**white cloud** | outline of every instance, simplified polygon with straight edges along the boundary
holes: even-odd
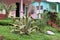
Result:
[[[48,0],[46,1],[53,2],[60,2],[60,0]]]

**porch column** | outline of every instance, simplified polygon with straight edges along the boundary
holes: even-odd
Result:
[[[59,12],[59,5],[57,3],[56,7],[56,11]]]
[[[39,4],[39,19],[41,19],[40,7],[40,1]]]
[[[41,0],[36,0],[39,4],[39,11],[38,18],[41,19],[40,7],[40,4]]]
[[[23,18],[23,0],[21,0],[21,4],[20,11],[20,18]]]

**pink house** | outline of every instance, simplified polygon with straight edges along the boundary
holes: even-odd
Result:
[[[11,15],[15,17],[18,16],[22,18],[24,15],[22,14],[26,13],[26,5],[32,4],[30,3],[34,0],[24,0],[26,1],[20,0],[1,0],[2,3],[6,4],[7,7],[10,7],[8,6],[12,4],[15,3],[13,4],[19,3],[18,7],[19,6],[20,7],[16,9],[20,9],[18,11],[20,12],[16,13],[16,10],[12,11],[12,14]],[[9,15],[6,11],[6,14],[0,14],[0,19],[4,19],[5,18]],[[37,0],[35,1],[39,1],[41,0]],[[35,14],[34,13],[34,15],[35,15]]]

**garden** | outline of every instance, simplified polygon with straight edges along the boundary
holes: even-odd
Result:
[[[1,36],[0,39],[2,38],[3,40],[60,40],[60,36],[59,35],[60,35],[60,30],[57,29],[51,26],[50,24],[48,24],[48,20],[50,20],[51,18],[49,17],[50,16],[50,14],[48,14],[48,16],[46,16],[47,15],[47,13],[42,14],[42,19],[37,19],[36,21],[35,19],[29,19],[26,25],[26,22],[24,21],[26,19],[22,20],[18,18],[7,18],[3,20],[0,20],[0,36]],[[50,31],[53,32],[54,34],[48,34],[47,31]],[[56,21],[53,21],[54,23],[56,23],[56,24],[58,23],[57,20],[53,19],[51,19]],[[59,16],[57,16],[57,19],[59,20]],[[54,15],[53,17],[55,17]],[[49,13],[49,12],[48,12]],[[52,14],[51,14],[52,15]],[[59,25],[59,24],[58,24]]]
[[[60,36],[59,35],[60,35],[60,14],[56,12],[46,12],[41,14],[41,16],[42,18],[41,19],[33,19],[34,18],[28,17],[26,16],[26,18],[19,18],[19,17],[13,18],[13,16],[10,15],[11,17],[9,18],[7,17],[5,18],[6,19],[0,20],[0,40],[4,39],[3,40],[60,40]],[[10,6],[8,9],[6,9],[8,12],[11,12],[13,8],[15,10],[15,7]],[[1,5],[1,4],[0,4]],[[3,6],[3,5],[2,6]],[[15,5],[14,5],[15,6]],[[4,7],[3,7],[4,8]],[[12,7],[12,8],[11,7]]]

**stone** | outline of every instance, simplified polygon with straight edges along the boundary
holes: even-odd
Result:
[[[45,32],[50,35],[55,35],[55,33],[49,30]]]

